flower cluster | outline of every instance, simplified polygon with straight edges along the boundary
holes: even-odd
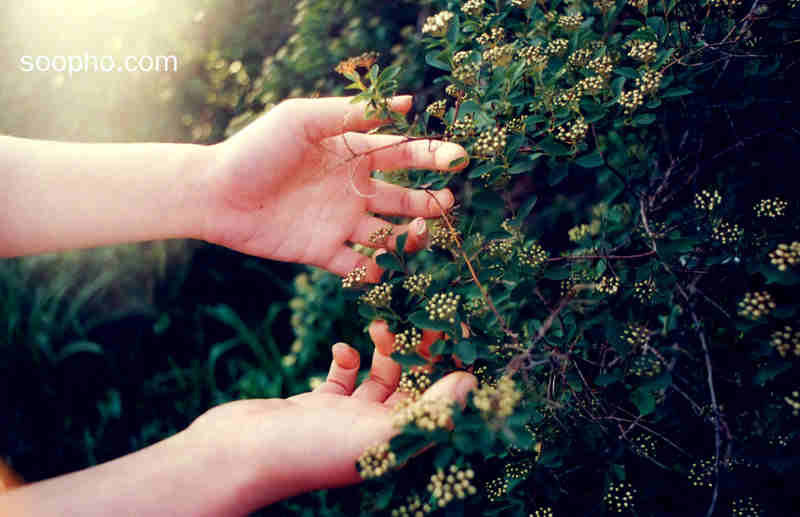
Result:
[[[466,139],[474,135],[476,131],[474,120],[471,114],[468,114],[453,123],[449,129],[449,133],[452,139],[457,141]]]
[[[518,260],[522,265],[532,269],[536,269],[547,261],[549,257],[548,253],[539,243],[533,243],[528,247],[520,249],[518,253]]]
[[[616,0],[593,0],[593,6],[604,14],[614,8],[616,4]]]
[[[418,273],[407,277],[403,282],[403,286],[410,294],[422,297],[424,296],[427,289],[428,289],[432,282],[433,276],[429,273]]]
[[[578,12],[573,14],[559,16],[557,23],[560,27],[566,31],[572,31],[576,30],[580,27],[584,20],[584,18],[582,14]]]
[[[366,303],[375,307],[389,307],[392,300],[392,285],[387,283],[383,283],[374,287],[367,293],[361,296],[361,300]]]
[[[583,118],[578,118],[570,123],[569,125],[563,125],[556,128],[555,138],[563,142],[570,144],[574,144],[584,139],[588,130],[588,125]]]
[[[547,46],[545,52],[552,56],[559,56],[563,55],[566,51],[568,47],[569,41],[563,38],[558,38],[550,41]]]
[[[512,5],[520,8],[525,9],[529,8],[532,4],[534,0],[511,0]]]
[[[445,89],[446,94],[459,100],[466,98],[466,92],[465,92],[457,86],[453,84],[449,84]]]
[[[541,46],[533,45],[528,45],[518,49],[518,56],[525,61],[525,62],[533,71],[541,71],[546,67],[549,57],[545,51],[543,51]]]
[[[590,224],[582,224],[572,228],[568,232],[569,239],[573,242],[578,242],[589,236],[593,236],[599,233],[601,224],[599,220],[595,220]]]
[[[458,246],[460,241],[460,232],[454,228],[451,229],[441,218],[432,224],[429,230],[431,245],[437,247],[444,249],[452,249]]]
[[[430,375],[424,370],[420,368],[415,368],[402,372],[398,385],[398,389],[403,392],[407,393],[412,400],[418,400],[425,391],[432,383]]]
[[[722,197],[718,190],[709,191],[705,189],[694,195],[694,207],[699,210],[703,210],[711,212],[721,205],[722,201]]]
[[[466,85],[473,85],[477,83],[480,72],[480,65],[472,62],[464,62],[456,66],[456,67],[453,71],[453,77],[457,80]]]
[[[648,0],[628,0],[628,3],[632,6],[638,9],[643,11],[647,6],[648,4]]]
[[[796,416],[800,415],[800,391],[794,390],[791,394],[791,396],[786,396],[784,399],[787,404],[793,409],[793,415]]]
[[[646,303],[651,302],[656,293],[656,288],[654,280],[651,278],[644,280],[635,282],[633,292],[634,290],[634,296],[642,303]]]
[[[636,357],[633,361],[630,368],[630,373],[639,377],[654,377],[660,374],[662,370],[662,366],[660,360],[656,357],[650,354],[642,355]]]
[[[433,431],[438,428],[446,428],[449,424],[452,413],[451,402],[446,399],[428,399],[422,398],[416,401],[409,399],[397,404],[394,408],[393,425],[396,429],[401,429],[410,423],[421,429],[429,431]]]
[[[485,0],[466,0],[462,6],[461,11],[465,13],[472,16],[479,17],[482,13],[485,4]]]
[[[468,495],[473,495],[477,493],[477,488],[470,482],[475,476],[474,471],[470,468],[461,469],[455,465],[450,465],[448,469],[437,469],[436,473],[432,475],[428,484],[427,489],[434,498],[438,507],[442,508],[455,499],[464,500]]]
[[[433,508],[427,503],[423,503],[421,497],[418,495],[409,495],[406,499],[406,503],[395,508],[390,511],[391,517],[423,517],[433,511]]]
[[[650,339],[650,331],[644,326],[633,323],[629,323],[623,333],[623,340],[630,345],[633,350],[635,350],[646,347]]]
[[[636,491],[630,483],[622,481],[617,483],[611,483],[603,499],[609,510],[620,513],[633,509],[634,503],[634,495]]]
[[[586,48],[576,50],[569,55],[568,59],[568,63],[572,68],[578,69],[586,66],[591,58],[593,50]]]
[[[723,244],[730,244],[736,242],[742,238],[743,231],[739,225],[735,223],[730,223],[723,220],[716,225],[712,231],[711,238]]]
[[[659,88],[664,74],[658,70],[647,70],[642,73],[642,75],[635,80],[635,86],[643,95],[655,93]]]
[[[771,335],[771,344],[779,353],[782,357],[786,357],[787,354],[791,352],[796,356],[800,356],[800,330],[794,330],[791,326],[787,325],[782,329],[774,331]]]
[[[495,128],[482,133],[478,138],[474,147],[474,151],[477,155],[484,156],[494,156],[502,153],[505,148],[507,140],[507,131],[505,127]]]
[[[735,499],[731,503],[731,513],[733,517],[758,517],[763,514],[763,509],[753,500],[752,495]]]
[[[738,303],[739,309],[738,314],[749,319],[756,320],[772,311],[777,306],[771,294],[766,291],[757,291],[755,292],[746,292],[743,300]]]
[[[634,453],[639,456],[644,457],[654,458],[657,451],[657,447],[653,436],[649,434],[639,434],[631,441],[631,447]]]
[[[422,30],[423,33],[436,37],[444,36],[448,28],[450,20],[455,16],[451,11],[442,11],[427,18],[423,25]]]
[[[498,239],[491,241],[487,247],[487,252],[489,256],[505,261],[508,261],[513,253],[513,241],[510,239]]]
[[[473,317],[480,317],[484,315],[488,312],[489,308],[485,300],[479,297],[468,300],[464,305],[464,309],[468,316]]]
[[[654,60],[656,56],[657,43],[654,41],[632,40],[628,42],[630,47],[629,52],[629,57],[646,63]]]
[[[599,75],[604,77],[608,77],[612,73],[613,69],[613,61],[609,56],[604,54],[593,59],[588,63],[587,67]]]
[[[422,335],[421,331],[414,327],[411,327],[400,332],[395,335],[394,351],[401,354],[415,354],[422,340]]]
[[[624,108],[624,114],[629,114],[636,110],[643,103],[644,97],[642,93],[638,88],[634,90],[626,91],[621,92],[618,103]]]
[[[373,232],[369,236],[369,242],[376,245],[384,243],[389,236],[393,233],[393,225],[387,225]]]
[[[520,462],[509,463],[504,466],[504,475],[511,479],[524,479],[529,475],[533,468],[533,461],[529,459],[526,459]]]
[[[610,295],[616,294],[619,290],[620,286],[620,281],[618,277],[613,275],[605,275],[600,278],[599,282],[595,283],[594,288],[597,292]]]
[[[444,293],[435,293],[427,303],[426,308],[431,320],[444,320],[455,324],[455,317],[457,313],[461,295],[450,292]]]
[[[712,477],[714,473],[715,457],[708,459],[703,459],[692,464],[689,471],[688,478],[692,485],[696,487],[703,487],[712,488]]]
[[[483,417],[488,421],[496,423],[500,423],[506,418],[512,414],[514,408],[522,397],[522,393],[517,390],[515,383],[510,377],[504,376],[497,381],[496,386],[485,384],[475,391],[473,401],[474,405],[480,410]]]
[[[488,481],[485,485],[485,489],[489,502],[496,502],[507,493],[509,485],[505,478],[499,477]]]
[[[770,261],[780,271],[786,271],[790,266],[792,267],[799,263],[800,263],[800,241],[794,241],[790,244],[782,243],[773,251],[769,253]]]
[[[551,507],[547,506],[548,507],[543,507],[537,508],[534,512],[529,515],[529,517],[554,517],[553,511]]]
[[[581,79],[575,85],[574,89],[579,97],[586,94],[591,95],[599,93],[605,86],[605,81],[603,77],[598,75],[599,76],[592,76]]]
[[[396,456],[391,450],[388,442],[382,442],[366,449],[358,459],[357,462],[360,475],[363,479],[373,479],[381,476],[397,465]]]
[[[767,198],[761,200],[753,207],[757,217],[763,217],[776,218],[785,215],[786,208],[788,207],[788,202],[778,197],[774,198]]]
[[[445,114],[447,101],[443,99],[432,103],[426,107],[426,112],[432,116],[443,120]]]
[[[342,61],[336,66],[335,71],[341,75],[346,76],[355,74],[358,68],[369,69],[377,61],[378,55],[376,52],[365,52],[358,56],[349,58]]]
[[[505,40],[505,29],[502,27],[493,27],[490,31],[482,34],[477,37],[477,41],[479,45],[484,46],[492,46],[501,43]]]
[[[351,288],[362,283],[366,279],[367,275],[367,268],[366,264],[361,266],[357,267],[350,272],[345,275],[342,279],[342,288]]]
[[[484,51],[482,57],[484,61],[490,63],[494,67],[503,67],[508,65],[511,61],[515,52],[514,46],[511,44],[506,44],[504,45],[494,46]]]

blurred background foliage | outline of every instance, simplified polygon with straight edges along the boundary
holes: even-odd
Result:
[[[0,455],[31,482],[124,455],[179,431],[211,406],[239,398],[285,396],[310,389],[324,375],[330,360],[329,347],[334,341],[348,341],[365,353],[372,353],[362,326],[334,276],[292,265],[278,264],[198,242],[174,241],[142,244],[0,261]],[[380,52],[380,66],[400,65],[399,90],[416,94],[415,114],[440,95],[442,72],[426,64],[420,29],[432,10],[426,1],[306,0],[208,0],[91,2],[79,0],[42,0],[33,7],[9,4],[0,7],[0,105],[0,133],[26,137],[78,141],[161,141],[211,143],[221,141],[288,96],[343,95],[345,82],[332,69],[343,59],[372,50]],[[792,96],[786,82],[761,80],[769,74],[747,74],[747,61],[732,62],[728,77],[744,78],[753,97],[741,103],[742,82],[724,81],[686,101],[696,107],[699,126],[711,128],[702,155],[715,166],[703,170],[702,183],[714,186],[717,174],[748,164],[763,169],[761,190],[780,193],[793,144],[782,129],[793,127],[781,104]],[[139,74],[80,73],[70,77],[55,73],[21,73],[17,62],[21,55],[81,55],[85,52],[101,55],[178,55],[178,72]],[[590,215],[583,181],[567,178],[553,197],[540,200],[537,216],[553,233],[541,238],[555,248],[567,240],[567,230]],[[278,515],[351,515],[370,503],[321,491],[285,502],[263,512]],[[518,200],[541,186],[522,181],[514,195]],[[665,116],[664,134],[673,134],[678,123]],[[747,157],[727,150],[747,144]],[[731,183],[743,198],[757,195]],[[788,76],[793,62],[782,65],[780,77]]]
[[[262,260],[203,243],[175,241],[148,243],[0,261],[0,455],[29,482],[71,471],[129,453],[179,431],[211,406],[239,398],[285,396],[303,391],[328,369],[330,345],[338,339],[356,343],[366,352],[367,339],[360,325],[341,316],[347,311],[338,280],[314,271],[295,277],[304,268]],[[384,61],[404,64],[403,89],[419,89],[425,80],[421,66],[407,50],[415,48],[419,7],[402,1],[376,3],[361,1],[184,0],[177,2],[91,2],[51,0],[32,5],[0,5],[0,62],[6,72],[0,76],[0,134],[67,141],[125,142],[150,141],[213,143],[221,140],[282,99],[292,96],[345,94],[333,68],[342,59],[371,48],[382,52]],[[86,52],[100,56],[178,55],[178,72],[144,73],[22,73],[19,63],[20,56],[82,55]],[[325,318],[318,312],[324,296]]]

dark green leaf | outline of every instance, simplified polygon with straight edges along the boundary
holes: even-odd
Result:
[[[633,124],[636,126],[644,126],[648,125],[652,123],[656,120],[656,115],[649,113],[643,114],[636,116],[633,120]]]
[[[441,51],[433,51],[426,54],[425,59],[426,63],[432,67],[447,71],[451,71],[451,68],[449,64],[441,59]]]
[[[473,340],[467,339],[462,339],[455,344],[454,353],[467,365],[473,364],[477,357],[477,344]]]
[[[402,272],[404,271],[404,267],[398,258],[393,253],[387,252],[378,256],[376,259],[377,264],[382,268],[386,270],[392,270]]]
[[[647,416],[655,410],[655,399],[652,393],[648,390],[640,388],[633,391],[630,395],[630,400],[638,409],[641,416]]]
[[[582,167],[587,168],[592,168],[602,166],[604,163],[604,159],[601,153],[597,151],[592,152],[592,153],[584,155],[580,157],[576,160],[576,164]]]
[[[425,329],[445,331],[450,330],[454,324],[441,320],[430,320],[426,311],[418,311],[408,315],[408,320],[415,326],[420,329]]]

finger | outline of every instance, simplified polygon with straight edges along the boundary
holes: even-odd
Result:
[[[367,102],[351,103],[352,97],[329,97],[316,99],[291,99],[280,104],[276,109],[286,109],[288,117],[300,124],[307,141],[314,143],[321,141],[325,138],[341,134],[350,131],[365,132],[388,122],[387,120],[367,119],[366,114]],[[406,113],[411,107],[412,97],[407,95],[392,98],[389,107],[393,112]]]
[[[364,274],[359,281],[359,283],[377,283],[380,279],[383,271],[377,264],[374,259],[375,255],[370,257],[358,252],[347,246],[342,245],[337,253],[325,264],[314,264],[340,276],[344,276],[356,271],[360,268],[364,267]]]
[[[342,395],[350,395],[353,391],[359,369],[360,359],[358,351],[344,343],[336,343],[332,348],[333,359],[330,368],[326,381],[314,390],[314,392],[321,393],[328,393]]]
[[[366,216],[361,219],[348,239],[352,242],[375,248],[384,247],[392,250],[396,250],[397,238],[403,234],[407,234],[404,250],[410,253],[418,251],[427,245],[427,226],[424,219],[420,218],[416,219],[407,225],[395,225],[379,218]],[[381,231],[385,233],[387,229],[391,232],[387,235],[382,235]]]
[[[368,159],[364,162],[370,171],[378,169],[389,171],[403,169],[429,169],[452,172],[457,172],[463,169],[468,164],[468,155],[463,147],[455,143],[429,139],[417,139],[411,140],[407,137],[399,135],[376,135],[352,134],[347,137],[349,147],[357,153],[365,155]],[[459,164],[451,164],[460,158],[465,158]]]
[[[434,191],[416,190],[403,187],[378,180],[371,180],[373,188],[367,202],[367,210],[379,214],[431,218],[440,216],[454,206],[455,200],[453,194],[449,189]]]
[[[390,332],[388,325],[384,320],[375,320],[370,325],[368,330],[370,337],[378,352],[385,356],[390,356],[394,349],[394,343],[395,335]]]
[[[464,407],[466,403],[467,394],[477,386],[477,378],[473,375],[467,372],[461,371],[457,371],[446,376],[435,383],[423,393],[421,398],[430,400],[443,399],[454,401]]]
[[[373,355],[372,364],[368,378],[354,391],[352,397],[362,400],[382,403],[396,390],[401,374],[401,366],[388,356],[381,353],[376,349]]]

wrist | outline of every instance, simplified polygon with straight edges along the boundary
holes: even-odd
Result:
[[[209,210],[211,208],[214,197],[214,180],[219,166],[220,144],[204,145],[188,144],[184,162],[181,167],[180,194],[182,198],[184,226],[182,237],[203,240],[207,240],[208,232]]]

